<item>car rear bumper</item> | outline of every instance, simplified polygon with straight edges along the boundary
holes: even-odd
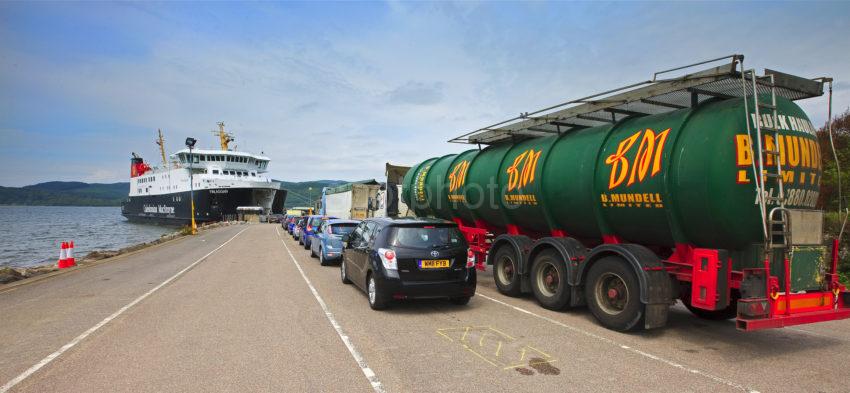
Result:
[[[322,252],[325,260],[330,261],[337,260],[341,259],[342,255],[342,251],[327,251],[323,250]]]
[[[477,281],[475,268],[467,269],[467,273],[465,279],[457,280],[435,281],[405,281],[398,279],[382,277],[378,278],[380,288],[387,298],[392,299],[414,299],[437,298],[470,297],[474,295],[476,288]]]

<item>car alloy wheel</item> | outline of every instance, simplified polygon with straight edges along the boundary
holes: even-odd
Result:
[[[347,269],[346,264],[344,259],[342,259],[340,265],[340,274],[341,280],[343,284],[350,284],[351,282],[348,276],[347,275]]]
[[[368,296],[370,304],[374,305],[376,301],[376,288],[375,281],[373,277],[370,277],[368,284]]]

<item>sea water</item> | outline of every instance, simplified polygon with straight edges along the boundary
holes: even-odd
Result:
[[[129,223],[120,213],[120,207],[35,206],[0,206],[0,267],[8,266],[21,267],[52,263],[56,263],[59,255],[60,244],[64,241],[75,241],[74,258],[81,259],[88,252],[96,250],[113,250],[131,245],[154,240],[165,234],[176,232],[180,228],[147,224]]]

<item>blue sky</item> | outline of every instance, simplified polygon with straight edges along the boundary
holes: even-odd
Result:
[[[177,150],[186,136],[196,136],[202,146],[213,146],[215,122],[223,120],[236,135],[238,149],[264,153],[272,157],[271,175],[284,180],[381,178],[385,162],[413,164],[427,157],[461,151],[465,147],[444,142],[452,136],[531,110],[649,78],[654,71],[733,53],[745,53],[748,66],[772,68],[808,77],[828,75],[836,78],[835,108],[840,111],[850,106],[850,3],[705,3],[435,2],[139,3],[1,2],[0,15],[0,186],[20,186],[48,180],[126,181],[131,151],[157,163],[156,128],[164,131],[169,152]],[[817,126],[826,121],[826,99],[814,99],[801,103]]]

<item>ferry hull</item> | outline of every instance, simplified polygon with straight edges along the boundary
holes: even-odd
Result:
[[[287,191],[282,189],[262,188],[223,188],[221,189],[202,189],[194,192],[195,204],[195,219],[197,223],[220,221],[229,217],[235,217],[237,213],[236,208],[240,206],[262,206],[270,213],[282,213]],[[122,215],[132,222],[144,222],[168,225],[188,225],[191,221],[191,213],[190,192],[180,192],[160,195],[130,196],[122,205]]]

